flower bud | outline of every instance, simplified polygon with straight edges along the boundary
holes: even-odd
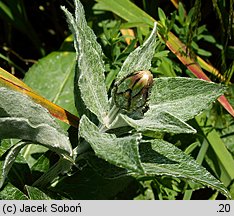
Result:
[[[150,71],[138,71],[120,81],[120,82],[116,84],[113,97],[115,102],[116,106],[120,108],[131,112],[136,110],[140,108],[143,108],[147,101],[149,89],[151,86],[153,82],[153,77]]]

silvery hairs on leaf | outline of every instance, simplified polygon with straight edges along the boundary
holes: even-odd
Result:
[[[140,148],[141,161],[146,172],[147,176],[164,175],[181,178],[188,179],[206,186],[210,187],[219,191],[229,198],[230,194],[223,184],[223,183],[218,180],[208,172],[205,168],[200,165],[190,156],[186,154],[181,150],[174,145],[165,141],[161,139],[155,139],[151,140],[141,141]]]
[[[151,62],[155,52],[157,35],[156,32],[157,28],[157,24],[155,21],[154,26],[154,27],[148,39],[144,42],[142,46],[140,46],[133,51],[129,55],[124,62],[119,73],[118,74],[116,80],[118,82],[125,77],[134,72],[142,70],[149,70],[151,66]]]
[[[2,172],[0,176],[0,189],[1,189],[13,164],[16,158],[20,151],[25,145],[29,144],[31,143],[23,142],[19,142],[11,148],[6,157],[2,165],[1,163],[2,167],[0,167],[0,172],[2,168]]]
[[[90,111],[96,115],[98,119],[101,123],[106,124],[109,107],[107,91],[105,86],[104,63],[102,57],[103,57],[103,53],[101,49],[101,46],[97,43],[95,34],[92,30],[87,24],[84,12],[83,7],[79,1],[75,0],[75,19],[72,15],[66,8],[62,7],[62,10],[66,13],[68,23],[71,30],[74,35],[74,43],[78,59],[77,58],[77,63],[78,67],[75,73],[77,73],[77,82],[79,89],[81,97],[85,105]]]
[[[206,109],[220,96],[225,92],[226,88],[224,85],[214,83],[199,79],[180,77],[164,77],[160,78],[154,78],[154,84],[151,89],[151,93],[149,97],[149,107],[159,113],[162,112],[167,112],[175,116],[182,121],[186,121],[194,117],[205,109]]]
[[[117,135],[105,133],[100,133],[99,128],[94,124],[84,115],[83,115],[80,122],[79,135],[87,141],[91,146],[95,153],[98,157],[103,159],[116,166],[127,169],[130,172],[137,172],[141,174],[145,174],[140,161],[139,148],[139,143],[141,138],[141,134],[135,134],[130,136],[123,137],[119,138],[115,136]]]
[[[110,125],[110,128],[115,128],[121,126],[130,126],[141,132],[148,131],[166,132],[175,133],[194,133],[197,131],[194,129],[185,122],[186,121],[192,118],[201,112],[205,109],[221,95],[223,94],[226,88],[222,85],[198,79],[179,77],[163,77],[161,78],[155,78],[150,94],[148,101],[149,109],[142,118],[138,119],[132,119],[127,116],[123,115],[119,115],[117,119]]]
[[[177,134],[182,133],[196,133],[196,130],[189,125],[185,122],[181,120],[169,113],[165,112],[157,112],[157,110],[149,110],[144,116],[143,118],[136,120],[138,119],[133,119],[129,117],[126,115],[120,114],[110,126],[111,129],[117,128],[120,126],[131,126],[131,127],[136,129],[136,131],[141,132],[159,132],[164,133],[164,132]]]
[[[38,143],[56,151],[58,153],[67,153],[68,155],[72,155],[72,148],[68,136],[64,132],[57,124],[54,119],[46,109],[40,105],[32,101],[28,96],[18,92],[2,87],[0,89],[0,139],[13,138],[28,140],[34,143]]]

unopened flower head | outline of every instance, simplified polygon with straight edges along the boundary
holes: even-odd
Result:
[[[138,71],[127,77],[122,80],[116,85],[114,93],[114,99],[116,106],[122,109],[129,111],[134,111],[142,107],[146,104],[149,92],[149,90],[152,85],[153,81],[153,77],[150,71]]]

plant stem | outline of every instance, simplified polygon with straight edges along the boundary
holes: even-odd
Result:
[[[111,109],[108,115],[108,121],[106,125],[102,124],[99,125],[99,131],[103,133],[107,131],[109,129],[108,126],[111,125],[117,116],[119,112],[120,109],[114,104]]]
[[[66,171],[70,169],[71,163],[71,162],[63,158],[60,158],[58,162],[56,163],[45,173],[37,180],[34,182],[32,186],[41,187],[41,188],[46,187],[47,183],[48,184],[56,178],[61,173]]]
[[[77,156],[87,151],[90,147],[89,143],[88,143],[84,140],[80,142],[77,147],[73,150],[75,157],[73,158],[76,158],[75,161],[77,161],[77,160]]]

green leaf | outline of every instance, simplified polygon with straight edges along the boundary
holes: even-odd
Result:
[[[126,176],[113,179],[109,179],[105,178],[93,169],[86,165],[83,169],[75,173],[71,176],[61,179],[52,190],[72,200],[106,200],[115,199],[118,194],[124,191],[128,190],[129,186],[131,186],[135,183],[136,185],[136,181],[133,177]],[[126,198],[126,194],[124,197]]]
[[[234,137],[234,125],[233,123],[229,125],[228,126],[228,127],[223,129],[221,132],[221,135],[220,133],[223,142],[224,142],[229,151],[234,155],[234,141],[233,143]]]
[[[104,63],[102,58],[102,54],[100,46],[96,41],[96,37],[86,22],[84,13],[83,8],[79,1],[76,0],[76,17],[74,18],[70,12],[68,12],[66,8],[62,7],[67,17],[68,22],[71,30],[74,35],[74,41],[77,54],[78,57],[77,62],[78,67],[76,70],[76,80],[79,90],[81,97],[85,105],[90,111],[96,115],[100,122],[105,124],[106,120],[105,120],[109,110],[109,106],[107,92],[105,84],[104,67]],[[86,114],[86,113],[83,107],[83,113],[80,113],[81,110],[79,108],[79,115]]]
[[[182,3],[180,2],[179,1],[178,13],[179,11],[179,16],[178,17],[180,24],[183,24],[184,22],[186,13]]]
[[[100,57],[104,55],[102,51],[102,49],[99,43],[97,43],[96,38],[96,36],[93,31],[87,24],[85,17],[85,12],[83,7],[80,1],[81,0],[74,0],[75,4],[75,21],[78,27],[85,33],[87,38],[90,43],[92,43],[92,46],[96,52],[97,52]],[[79,48],[78,47],[77,51],[78,53]],[[79,54],[79,53],[76,54],[80,55]],[[79,47],[79,42],[78,45]]]
[[[49,151],[47,151],[38,158],[31,168],[32,173],[33,172],[40,173],[44,173],[48,171],[52,163],[53,165],[54,161],[53,152]]]
[[[120,114],[113,124],[109,127],[113,129],[113,128],[118,127],[118,126],[117,122],[121,121],[122,122],[123,121],[127,124],[123,126],[130,126],[136,129],[137,131],[142,132],[151,131],[158,132],[179,133],[196,133],[196,130],[194,129],[189,125],[171,114],[166,112],[159,112],[159,113],[154,109],[150,109],[145,115],[142,119],[136,120],[129,117],[125,115]],[[117,124],[116,126],[114,125]]]
[[[154,19],[144,11],[142,10],[138,7],[132,2],[128,0],[117,0],[119,1],[113,0],[95,0],[98,2],[99,6],[99,8],[103,8],[101,9],[112,11],[120,17],[124,19],[125,20],[133,22],[146,23],[149,25],[152,25],[154,21]]]
[[[20,151],[24,146],[28,144],[27,142],[20,142],[18,143],[11,148],[6,157],[3,163],[1,168],[0,169],[1,171],[2,169],[2,172],[0,178],[0,188],[2,187],[7,176],[13,164],[16,159],[16,158]]]
[[[37,161],[38,160],[37,156],[44,154],[47,150],[48,152],[48,148],[44,147],[46,146],[32,144],[28,144],[28,145],[24,147],[21,151],[22,156],[24,157],[30,167],[32,168]]]
[[[220,135],[213,127],[212,129],[212,124],[210,120],[211,119],[204,121],[204,116],[202,115],[200,115],[196,117],[196,120],[200,126],[207,140],[213,149],[218,158],[220,163],[221,163],[228,174],[229,178],[230,176],[230,181],[234,179],[234,172],[233,168],[234,164],[234,160],[232,155],[228,150],[225,145],[225,144],[220,137]],[[233,144],[233,139],[232,142]]]
[[[158,66],[157,71],[161,75],[165,77],[176,77],[175,68],[175,67],[172,62],[169,58],[162,58],[161,61],[160,65]]]
[[[164,27],[166,27],[166,22],[167,18],[164,12],[161,8],[158,8],[158,15],[161,22]]]
[[[36,180],[33,184],[35,186],[42,188],[46,187],[46,186],[59,176],[59,174],[67,172],[71,169],[72,163],[74,164],[74,162],[69,157],[68,159],[64,157],[60,157],[60,159],[47,171]],[[34,166],[34,171],[38,171],[37,169],[40,168],[44,169],[47,167],[35,167]],[[43,171],[44,170],[39,170],[39,171]],[[35,169],[36,168],[36,170]]]
[[[0,157],[2,157],[4,153],[8,151],[11,147],[17,143],[17,141],[20,141],[16,139],[5,139],[1,141],[0,139]]]
[[[157,33],[156,35],[157,26],[155,21],[153,30],[150,36],[149,37],[143,44],[143,45],[137,48],[132,52],[131,52],[127,58],[124,62],[122,66],[120,71],[117,76],[116,81],[120,81],[121,80],[125,77],[134,72],[144,70],[149,70],[151,66],[151,61],[154,55],[156,46],[156,41]]]
[[[201,55],[202,56],[206,56],[207,57],[212,56],[212,53],[203,49],[198,48],[200,49],[197,50],[197,54]]]
[[[6,16],[9,20],[13,20],[14,19],[14,15],[13,15],[11,10],[10,9],[4,2],[0,2],[0,7],[2,14],[3,17],[4,15],[6,19]]]
[[[72,113],[72,114],[77,115],[77,111],[75,106],[74,97],[74,73],[76,61],[76,54],[73,52],[53,52],[41,59],[37,63],[32,66],[26,74],[24,81],[25,83],[42,96],[54,103],[62,107]],[[68,129],[68,126],[63,123],[64,129]]]
[[[109,10],[116,14],[120,17],[129,22],[142,22],[148,25],[152,26],[155,20],[132,2],[128,0],[117,0],[119,1],[111,0],[95,0],[102,5],[104,10]],[[201,69],[199,65],[207,70],[212,72],[216,70],[212,66],[207,64],[207,63],[197,56],[198,64],[194,62],[194,58],[190,58],[189,56],[181,55],[186,51],[186,47],[173,33],[169,32],[166,43],[168,47],[187,68],[197,77],[206,80],[210,80]],[[219,99],[219,101],[223,107],[234,117],[234,111],[224,96]],[[164,39],[165,35],[162,35],[163,32],[159,32]]]
[[[127,169],[121,168],[109,163],[109,162],[96,156],[95,153],[90,151],[85,154],[82,155],[82,159],[84,159],[90,167],[92,167],[95,172],[106,179],[115,179],[126,176],[129,176],[129,172]]]
[[[50,200],[52,199],[43,192],[37,188],[30,186],[27,185],[25,186],[30,200]]]
[[[150,96],[149,97],[149,103],[150,109],[153,109],[159,113],[162,112],[167,112],[175,116],[181,120],[186,121],[192,118],[199,113],[205,109],[221,95],[223,94],[225,90],[224,86],[198,79],[185,78],[179,77],[175,78],[171,78],[156,78],[152,87]]]
[[[0,129],[1,133],[0,135],[0,139],[11,138],[15,138],[29,140],[33,143],[38,143],[50,148],[60,153],[66,153],[70,155],[72,154],[72,149],[68,138],[62,130],[58,126],[53,118],[46,109],[30,100],[31,99],[27,96],[18,92],[13,91],[3,87],[1,87],[0,90]]]
[[[140,194],[137,195],[139,196],[134,197],[134,200],[155,200],[154,191],[152,189],[152,181],[148,180],[150,181],[141,182],[141,186],[142,184],[143,189]]]
[[[140,146],[140,152],[142,164],[147,175],[153,176],[156,175],[165,175],[167,176],[183,178],[197,182],[217,190],[224,194],[226,196],[230,198],[229,192],[228,191],[223,184],[216,179],[204,168],[198,164],[195,160],[173,145],[165,141],[156,139],[154,140],[150,140],[142,142]]]
[[[11,157],[8,156],[10,155],[6,155],[7,161],[7,162],[2,160],[5,159],[5,155],[1,155],[0,170],[0,188],[1,188],[7,175],[8,179],[9,183],[10,182],[19,188],[23,188],[25,184],[31,184],[32,177],[31,175],[31,171],[27,163],[20,153],[19,154],[20,148],[16,149],[15,150],[19,153],[17,156],[17,154]],[[5,153],[5,149],[6,150],[12,151],[9,149],[16,144],[12,142],[12,144],[11,145],[11,140],[3,140],[1,144],[0,151],[3,150],[2,153]],[[14,160],[16,162],[13,164]]]
[[[8,183],[0,192],[0,200],[28,200],[28,197],[17,188],[14,186]]]
[[[100,133],[99,129],[85,116],[82,116],[80,123],[80,136],[84,138],[91,146],[95,152],[97,156],[119,167],[127,169],[131,172],[144,173],[140,160],[138,149],[139,139],[140,141],[141,136],[137,134],[130,136],[121,138],[117,138],[114,134]]]

